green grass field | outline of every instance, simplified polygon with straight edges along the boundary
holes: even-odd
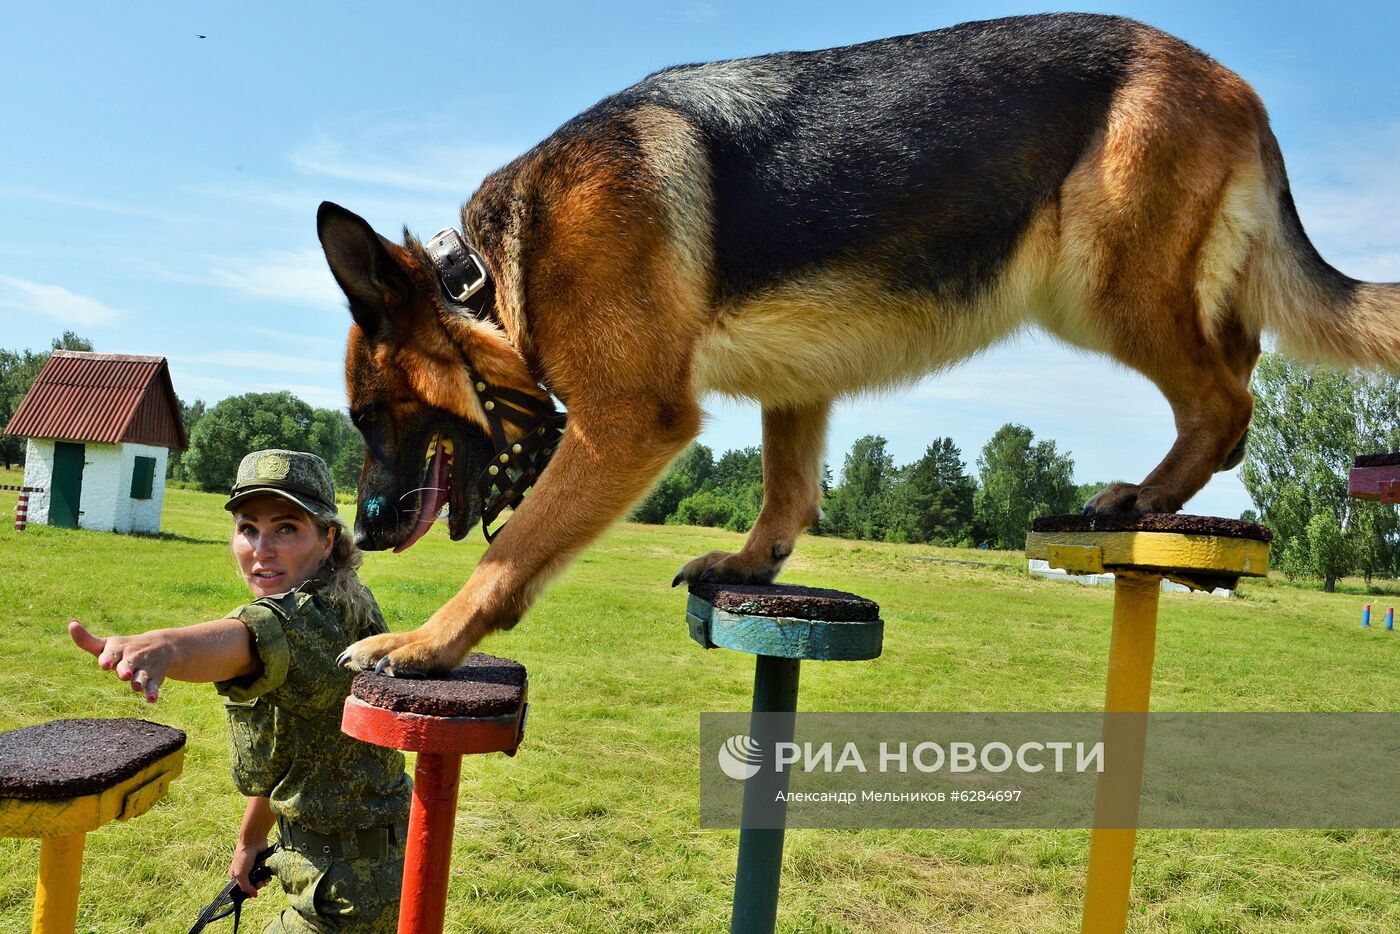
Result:
[[[483,650],[520,659],[530,670],[532,711],[528,736],[518,757],[477,757],[465,761],[446,929],[463,932],[708,932],[726,930],[737,832],[698,829],[698,712],[747,709],[753,662],[732,652],[703,652],[686,634],[683,593],[668,586],[679,564],[706,548],[736,548],[741,536],[709,529],[620,526],[582,556],[516,629],[489,639]],[[247,596],[233,571],[220,497],[170,489],[160,539],[49,529],[11,530],[15,493],[0,494],[0,603],[13,614],[0,628],[0,731],[67,716],[145,716],[189,733],[186,772],[151,814],[89,835],[79,930],[183,932],[223,881],[243,803],[229,779],[222,708],[211,687],[171,683],[150,707],[70,645],[63,626],[74,615],[101,635],[218,618]],[[804,666],[801,707],[806,710],[1096,710],[1102,699],[1112,592],[1029,578],[1019,553],[973,552],[808,538],[788,566],[785,581],[848,589],[879,601],[887,624],[883,657],[873,662]],[[789,932],[1077,932],[1088,831],[871,831],[793,831],[788,837],[779,928]],[[1396,709],[1400,635],[1359,629],[1360,598],[1267,581],[1245,583],[1242,600],[1163,596],[1153,704],[1160,710],[1311,711]],[[1144,831],[1140,835],[1130,930],[1146,932],[1400,931],[1400,834],[1392,831]],[[405,555],[370,555],[365,574],[394,629],[413,628],[457,588],[483,549],[479,535],[455,545],[436,529]],[[27,931],[39,845],[33,840],[0,840],[0,932]],[[245,930],[256,931],[283,899],[273,888],[244,915]]]

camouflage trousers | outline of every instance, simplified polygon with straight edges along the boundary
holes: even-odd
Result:
[[[336,859],[283,848],[269,858],[268,866],[273,870],[288,898],[289,907],[264,929],[264,934],[308,934],[312,932],[345,932],[349,934],[396,934],[404,858],[401,844],[388,857],[380,859]]]

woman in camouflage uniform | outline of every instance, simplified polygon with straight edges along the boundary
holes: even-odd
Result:
[[[232,548],[254,601],[213,622],[122,637],[97,638],[75,621],[69,625],[74,641],[154,703],[164,679],[214,683],[227,702],[235,784],[249,799],[229,873],[250,896],[257,893],[248,876],[275,823],[283,846],[269,861],[291,903],[267,931],[393,932],[396,928],[411,785],[401,753],[348,738],[339,729],[341,707],[354,676],[334,662],[345,645],[387,629],[373,597],[355,575],[362,556],[336,510],[332,482],[323,460],[311,454],[270,449],[245,456],[226,507],[234,516]]]

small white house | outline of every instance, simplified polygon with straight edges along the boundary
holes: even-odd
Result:
[[[169,450],[184,450],[187,441],[166,360],[162,357],[90,353],[58,350],[52,354],[5,428],[5,433],[27,438],[24,485],[42,491],[29,494],[29,523],[106,531],[158,533]]]

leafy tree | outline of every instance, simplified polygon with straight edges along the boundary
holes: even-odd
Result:
[[[8,423],[24,394],[24,391],[16,391],[23,378],[19,375],[21,369],[25,364],[25,356],[33,356],[15,351],[0,349],[0,431]],[[0,434],[0,458],[6,470],[16,463],[22,463],[24,456],[24,439],[15,435]],[[29,383],[25,383],[26,391]]]
[[[826,517],[824,524],[831,534],[851,538],[875,540],[885,539],[890,523],[891,509],[890,496],[897,476],[891,455],[886,452],[887,439],[876,435],[867,435],[856,440],[845,458],[840,484],[830,492],[825,507]]]
[[[898,481],[894,487],[891,510],[890,540],[951,545],[970,539],[976,483],[967,473],[960,451],[950,438],[944,437],[930,445],[920,460],[900,470]]]
[[[1336,579],[1349,573],[1355,565],[1356,557],[1353,544],[1344,533],[1335,516],[1326,512],[1315,514],[1304,529],[1309,561],[1315,571],[1325,579],[1325,591],[1334,593]]]
[[[89,352],[94,352],[94,346],[90,340],[83,338],[71,330],[65,330],[61,336],[51,342],[51,350],[59,350]]]
[[[308,437],[314,418],[313,408],[287,391],[272,393],[252,393],[226,398],[207,411],[195,426],[189,448],[183,457],[183,468],[189,478],[207,491],[226,490],[232,485],[241,459],[251,451],[270,448],[306,450]]]
[[[1264,354],[1253,378],[1255,408],[1242,478],[1265,523],[1274,531],[1278,565],[1288,575],[1320,577],[1326,590],[1333,591],[1337,578],[1358,570],[1367,577],[1400,569],[1400,527],[1395,508],[1348,498],[1345,478],[1356,454],[1400,449],[1400,383],[1395,377],[1356,374],[1330,369],[1312,369],[1292,364],[1279,354]]]
[[[754,484],[762,485],[762,459],[761,448],[754,446],[727,451],[715,462],[710,477],[713,487],[719,489],[738,489]]]
[[[0,350],[0,431],[5,426],[51,355],[51,350],[93,351],[93,343],[71,331],[64,331],[60,337],[52,340],[50,351],[42,352]],[[24,439],[18,436],[0,435],[0,457],[7,470],[13,463],[22,463],[24,456]]]
[[[327,464],[338,492],[356,491],[364,459],[364,446],[362,437],[345,412],[338,409],[318,408],[314,410],[304,450],[319,454]]]
[[[725,496],[733,506],[733,511],[728,520],[722,526],[730,531],[745,532],[751,529],[761,511],[763,500],[763,488],[761,482],[751,482],[726,488],[715,492]]]
[[[177,394],[176,399],[187,441],[192,437],[194,427],[205,412],[206,406],[203,400],[196,400],[191,404],[186,404]],[[184,480],[189,479],[183,472],[182,465],[185,451],[171,450],[167,465],[167,479],[177,479]]]
[[[675,524],[717,527],[729,527],[735,516],[735,504],[723,494],[713,489],[706,489],[691,494],[680,502],[674,515]]]
[[[732,508],[725,520],[719,525],[733,531],[746,531],[752,527],[761,508],[763,495],[762,476],[762,456],[760,447],[755,446],[727,451],[715,462],[714,468],[704,489],[712,491],[728,500]]]
[[[693,442],[676,459],[644,500],[635,507],[630,517],[632,521],[651,524],[663,524],[674,516],[681,501],[700,490],[710,480],[714,470],[713,452],[708,446]]]
[[[829,463],[824,460],[822,468],[822,476],[820,484],[819,501],[820,506],[817,522],[808,530],[813,535],[831,535],[835,534],[831,526],[828,512],[830,501],[830,495],[833,488],[833,480],[832,473]]]
[[[1073,463],[1068,454],[1059,454],[1052,440],[1035,441],[1031,429],[1021,425],[1004,424],[984,447],[978,462],[980,482],[974,505],[978,537],[997,548],[1022,548],[1032,519],[1039,515],[1060,514],[1077,511],[1077,491],[1072,479]]]
[[[269,393],[250,393],[222,400],[197,419],[190,434],[190,444],[181,461],[181,473],[205,490],[225,490],[233,483],[240,460],[251,451],[272,448],[314,452],[327,463],[338,491],[345,492],[356,487],[363,458],[363,441],[343,410],[314,408],[287,391]]]
[[[338,493],[358,492],[358,485],[365,459],[365,446],[362,438],[358,433],[346,444],[329,464],[331,475]]]

